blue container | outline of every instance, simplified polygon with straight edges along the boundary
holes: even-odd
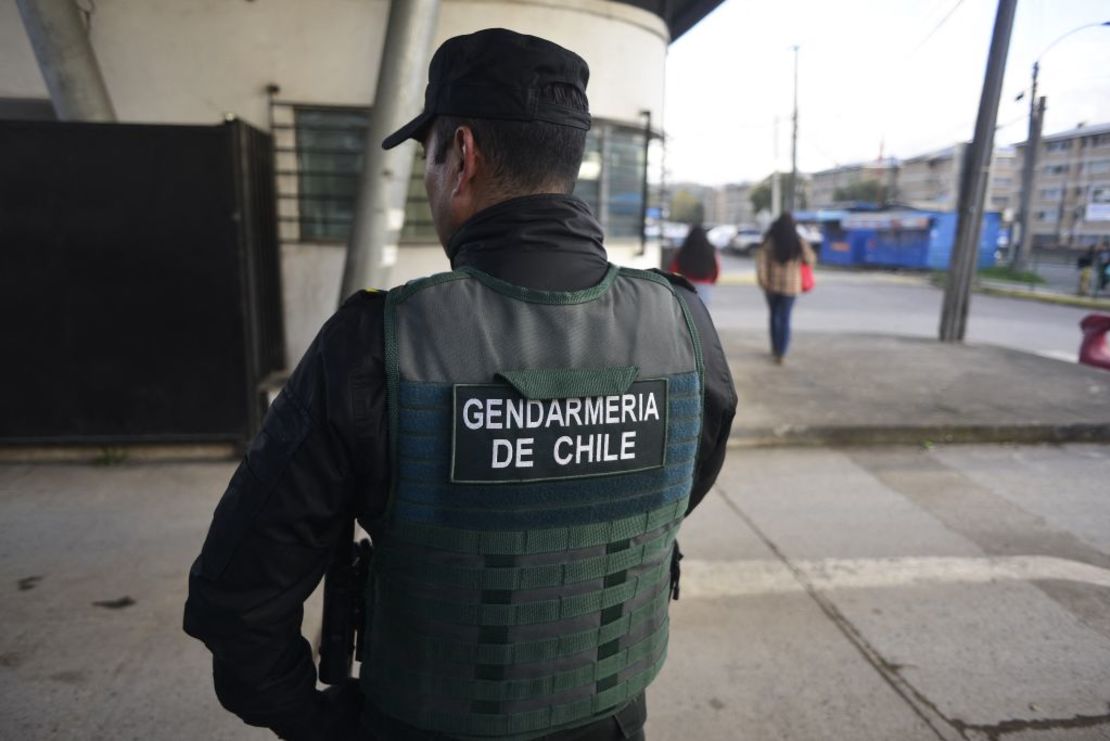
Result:
[[[937,213],[930,237],[931,245],[927,267],[936,270],[947,270],[956,238],[957,215],[953,213]],[[996,212],[988,212],[983,215],[977,262],[977,268],[984,268],[994,265],[994,255],[1001,226],[1000,214]]]
[[[826,230],[826,237],[822,244],[821,262],[836,265],[865,265],[896,268],[946,270],[955,240],[956,217],[955,213],[901,210],[897,211],[852,213],[846,214],[838,224]],[[985,213],[983,220],[977,264],[980,268],[992,265],[1000,226],[1000,215],[996,213]]]

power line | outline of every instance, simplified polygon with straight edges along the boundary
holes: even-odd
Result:
[[[951,17],[962,4],[964,0],[957,0],[952,7],[940,20],[932,29],[909,53],[904,60],[907,61],[930,40]]]

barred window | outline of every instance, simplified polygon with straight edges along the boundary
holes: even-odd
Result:
[[[298,108],[295,112],[295,133],[298,187],[299,222],[302,241],[345,241],[349,234],[353,218],[353,208],[363,159],[368,113],[366,109],[320,108]]]
[[[302,241],[347,241],[352,227],[359,175],[362,170],[369,108],[329,107],[298,107],[295,112],[297,173],[300,237]],[[405,222],[400,236],[402,241],[435,241],[436,237],[423,184],[423,163],[416,154],[405,207]]]
[[[296,216],[288,219],[297,223],[300,242],[346,242],[352,227],[359,175],[363,166],[365,140],[369,112],[367,108],[332,106],[296,106],[293,113],[295,171],[278,173],[296,179],[296,192],[282,193],[279,197],[296,200]],[[600,222],[607,238],[639,237],[642,228],[644,180],[648,166],[644,156],[644,130],[595,119],[589,132],[574,194],[586,202]],[[416,243],[433,242],[437,239],[423,182],[424,163],[417,154],[408,186],[404,222],[400,236],[401,242]]]
[[[641,129],[595,119],[587,138],[584,156],[574,194],[586,202],[600,222],[607,238],[639,238],[642,228],[644,178],[649,175],[644,146],[645,132]]]

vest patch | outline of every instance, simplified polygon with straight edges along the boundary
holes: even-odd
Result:
[[[537,400],[525,398],[509,385],[454,385],[451,481],[455,483],[492,483],[566,479],[654,469],[664,466],[667,431],[667,383],[665,379],[636,381],[625,393],[618,395]]]

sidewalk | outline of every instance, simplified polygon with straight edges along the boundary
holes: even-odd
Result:
[[[946,442],[1054,442],[1110,440],[1110,372],[994,346],[971,344],[948,344],[930,340],[876,335],[796,333],[784,367],[771,363],[765,333],[733,330],[721,333],[741,402],[732,433],[732,442],[740,446],[874,444],[923,444]]]

